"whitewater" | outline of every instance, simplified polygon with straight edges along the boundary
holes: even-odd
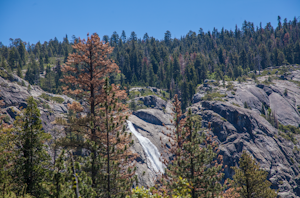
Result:
[[[145,137],[140,133],[136,130],[132,123],[132,122],[127,120],[127,123],[130,130],[137,138],[142,146],[147,158],[147,164],[150,169],[154,169],[154,171],[158,173],[159,172],[164,173],[164,166],[160,160],[160,153],[157,148],[149,139]]]

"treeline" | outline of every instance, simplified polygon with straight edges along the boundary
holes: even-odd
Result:
[[[222,183],[224,167],[222,157],[217,150],[218,146],[209,133],[210,129],[201,132],[201,117],[192,115],[191,110],[183,116],[177,94],[174,98],[174,130],[167,128],[166,134],[170,139],[170,146],[162,145],[172,155],[172,160],[166,159],[161,159],[165,165],[165,172],[158,177],[155,187],[150,189],[140,188],[131,189],[138,184],[135,162],[136,154],[129,148],[135,143],[132,139],[132,134],[126,131],[126,123],[129,113],[126,103],[127,93],[118,85],[110,84],[109,77],[119,73],[119,67],[108,56],[114,49],[101,41],[96,33],[86,40],[81,40],[72,46],[76,51],[70,54],[66,63],[61,70],[63,74],[64,92],[81,100],[81,104],[77,102],[70,103],[68,114],[64,117],[58,118],[52,123],[64,129],[55,128],[51,136],[43,131],[40,116],[40,112],[33,97],[27,98],[27,107],[17,117],[14,123],[10,125],[1,121],[0,130],[0,195],[4,197],[53,197],[57,198],[68,197],[103,197],[107,198],[116,197],[180,197],[184,198],[209,197],[268,197],[273,198],[277,196],[276,192],[270,189],[271,183],[266,180],[267,173],[259,169],[259,166],[251,156],[244,151],[240,161],[240,168],[235,168],[236,174],[228,187],[227,182]],[[91,59],[85,59],[88,54]],[[148,192],[152,190],[152,195]]]
[[[112,82],[117,82],[124,86],[134,85],[147,86],[147,85],[167,89],[170,94],[170,99],[177,93],[182,101],[183,109],[187,107],[195,91],[195,87],[207,78],[219,80],[234,80],[240,76],[247,75],[250,70],[260,70],[270,66],[279,66],[283,64],[300,64],[300,22],[295,18],[289,21],[278,16],[278,22],[277,27],[273,27],[269,22],[264,28],[260,23],[259,27],[255,27],[253,23],[245,21],[242,25],[242,30],[236,26],[235,31],[223,29],[217,30],[215,27],[212,32],[204,32],[201,27],[198,32],[189,31],[184,37],[172,39],[170,30],[166,32],[163,40],[157,40],[146,33],[142,38],[138,38],[135,32],[132,32],[128,39],[124,31],[119,35],[116,31],[110,36],[107,35],[103,36],[103,42],[109,42],[114,48],[111,58],[115,60],[121,71],[122,75],[111,76]],[[51,40],[42,44],[39,42],[35,45],[26,44],[27,50],[20,39],[12,40],[12,44],[9,47],[1,45],[0,50],[0,56],[2,60],[2,66],[8,64],[11,70],[21,68],[25,64],[30,64],[28,67],[28,75],[27,79],[32,83],[41,83],[45,89],[50,87],[39,81],[38,72],[44,71],[43,64],[48,62],[49,57],[56,56],[62,56],[66,62],[68,53],[75,51],[70,46],[79,39],[74,36],[72,42],[68,41],[67,35],[62,42],[58,42],[57,39]],[[52,77],[57,73],[55,71],[47,82],[53,85],[50,91],[60,93],[60,85],[58,80],[61,76]],[[32,57],[30,62],[26,61],[26,57]],[[35,64],[34,60],[38,60]]]

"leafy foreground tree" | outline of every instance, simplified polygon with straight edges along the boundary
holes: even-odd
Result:
[[[255,161],[250,154],[245,151],[244,150],[240,159],[239,166],[240,167],[234,167],[235,174],[233,177],[232,187],[233,187],[237,188],[237,192],[239,193],[241,198],[273,198],[277,197],[277,193],[272,189],[270,188],[271,182],[268,181],[267,178],[268,173],[266,171],[260,170],[259,164]]]
[[[206,136],[204,132],[199,133],[200,127],[200,117],[195,115],[193,116],[190,108],[185,119],[182,119],[179,100],[176,94],[174,98],[175,119],[174,117],[175,125],[175,129],[171,133],[167,134],[170,138],[171,146],[170,152],[175,158],[168,164],[168,160],[163,160],[167,168],[166,173],[160,183],[169,195],[174,189],[178,188],[178,178],[181,177],[189,182],[192,188],[191,193],[191,198],[202,197],[218,197],[224,189],[220,182],[223,176],[222,172],[222,157],[217,155],[217,144],[212,141],[212,137]]]
[[[46,133],[42,130],[42,125],[40,117],[40,112],[35,101],[32,96],[27,99],[27,106],[22,115],[18,117],[15,122],[15,128],[17,135],[16,143],[16,147],[18,148],[15,152],[18,157],[15,162],[15,173],[14,177],[17,183],[15,187],[18,195],[24,192],[23,187],[25,188],[25,192],[36,197],[44,197],[47,195],[47,191],[44,185],[43,185],[47,178],[50,158],[46,150],[45,140],[50,139],[50,135]]]

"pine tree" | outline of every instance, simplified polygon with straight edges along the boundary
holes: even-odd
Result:
[[[233,179],[232,184],[233,187],[238,188],[237,192],[239,193],[241,198],[273,198],[277,197],[277,193],[273,190],[270,188],[271,184],[272,183],[267,180],[268,173],[266,171],[260,170],[259,164],[255,161],[250,154],[244,151],[243,152],[239,162],[239,167],[234,167],[235,175],[233,175]]]
[[[26,192],[36,197],[44,197],[45,194],[47,194],[47,190],[44,188],[43,183],[46,180],[47,170],[45,166],[49,163],[49,156],[46,150],[46,145],[43,143],[50,138],[50,135],[45,133],[42,129],[42,125],[40,117],[40,112],[35,101],[32,96],[27,99],[27,106],[23,113],[23,115],[17,118],[15,122],[15,126],[18,133],[17,143],[16,145],[19,149],[17,152],[18,159],[16,159],[15,166],[15,176],[16,176],[18,185],[16,187],[17,192],[21,192],[23,185],[26,190]]]
[[[44,73],[44,69],[45,71],[44,67],[44,63],[43,58],[40,54],[39,61],[39,63],[40,73]]]
[[[3,56],[2,55],[1,66],[2,67],[5,69],[7,69],[6,60],[5,62],[5,57]]]
[[[22,71],[20,65],[18,65],[17,70],[17,74],[20,78],[24,78],[23,77]]]
[[[117,102],[118,99],[123,99],[127,97],[125,90],[121,91],[117,85],[108,85],[108,78],[111,73],[119,73],[119,67],[107,56],[112,52],[113,48],[108,45],[110,44],[101,42],[97,34],[94,34],[86,40],[79,39],[78,43],[74,43],[73,48],[76,49],[76,53],[70,54],[65,65],[62,66],[62,70],[65,74],[62,80],[68,85],[64,88],[65,92],[83,100],[89,111],[87,116],[80,116],[80,113],[83,109],[80,104],[75,102],[68,107],[75,113],[68,121],[66,130],[67,134],[64,145],[70,147],[77,147],[84,148],[91,153],[87,158],[84,169],[92,179],[92,186],[98,193],[104,195],[100,197],[111,197],[118,196],[121,188],[125,194],[129,190],[127,182],[132,180],[127,178],[135,172],[133,170],[124,177],[126,181],[121,178],[115,183],[113,179],[118,178],[122,172],[123,168],[128,168],[126,159],[130,154],[127,143],[128,139],[119,130],[123,125],[121,121],[125,118],[115,115],[119,113],[116,108],[120,107],[121,103]],[[113,120],[120,117],[119,121]],[[111,166],[111,171],[108,167],[107,164]]]
[[[18,51],[20,55],[20,60],[23,66],[24,65],[26,64],[26,51],[25,46],[22,41],[21,41],[18,47]]]
[[[14,70],[16,61],[16,56],[14,48],[12,48],[9,52],[9,56],[8,63],[12,71]]]
[[[167,165],[166,174],[161,182],[165,187],[167,192],[171,193],[172,190],[177,188],[177,183],[180,176],[188,181],[192,187],[191,197],[195,198],[198,197],[218,197],[223,190],[223,188],[220,182],[223,176],[222,172],[222,157],[217,155],[217,144],[213,142],[211,136],[206,136],[204,132],[200,133],[199,134],[201,117],[199,116],[193,116],[190,108],[185,119],[181,118],[180,102],[178,100],[177,95],[174,98],[175,117],[174,115],[175,129],[171,134],[167,134],[172,140],[170,152],[174,156],[171,162],[165,159],[162,161]]]
[[[126,34],[124,30],[123,30],[120,38],[123,42],[124,44],[126,41]]]
[[[129,148],[134,143],[131,140],[131,132],[129,135],[125,130],[125,120],[128,116],[127,111],[127,107],[119,101],[126,98],[125,90],[120,91],[118,86],[109,84],[109,79],[106,77],[104,88],[103,86],[104,91],[102,96],[103,98],[102,108],[100,108],[100,118],[103,122],[100,124],[101,132],[98,136],[101,142],[104,147],[101,155],[104,160],[103,169],[104,174],[100,175],[99,180],[99,188],[104,190],[99,192],[100,197],[105,197],[109,198],[114,197],[123,197],[129,193],[132,186],[137,180],[135,173],[135,168],[133,162],[136,156]]]

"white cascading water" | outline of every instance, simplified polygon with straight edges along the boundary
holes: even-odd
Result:
[[[162,173],[164,173],[164,166],[160,160],[160,153],[157,148],[149,139],[145,137],[140,133],[136,130],[132,123],[132,122],[127,120],[128,126],[131,132],[136,136],[143,148],[147,158],[147,164],[150,169],[154,169],[154,171],[158,173],[159,171]]]

